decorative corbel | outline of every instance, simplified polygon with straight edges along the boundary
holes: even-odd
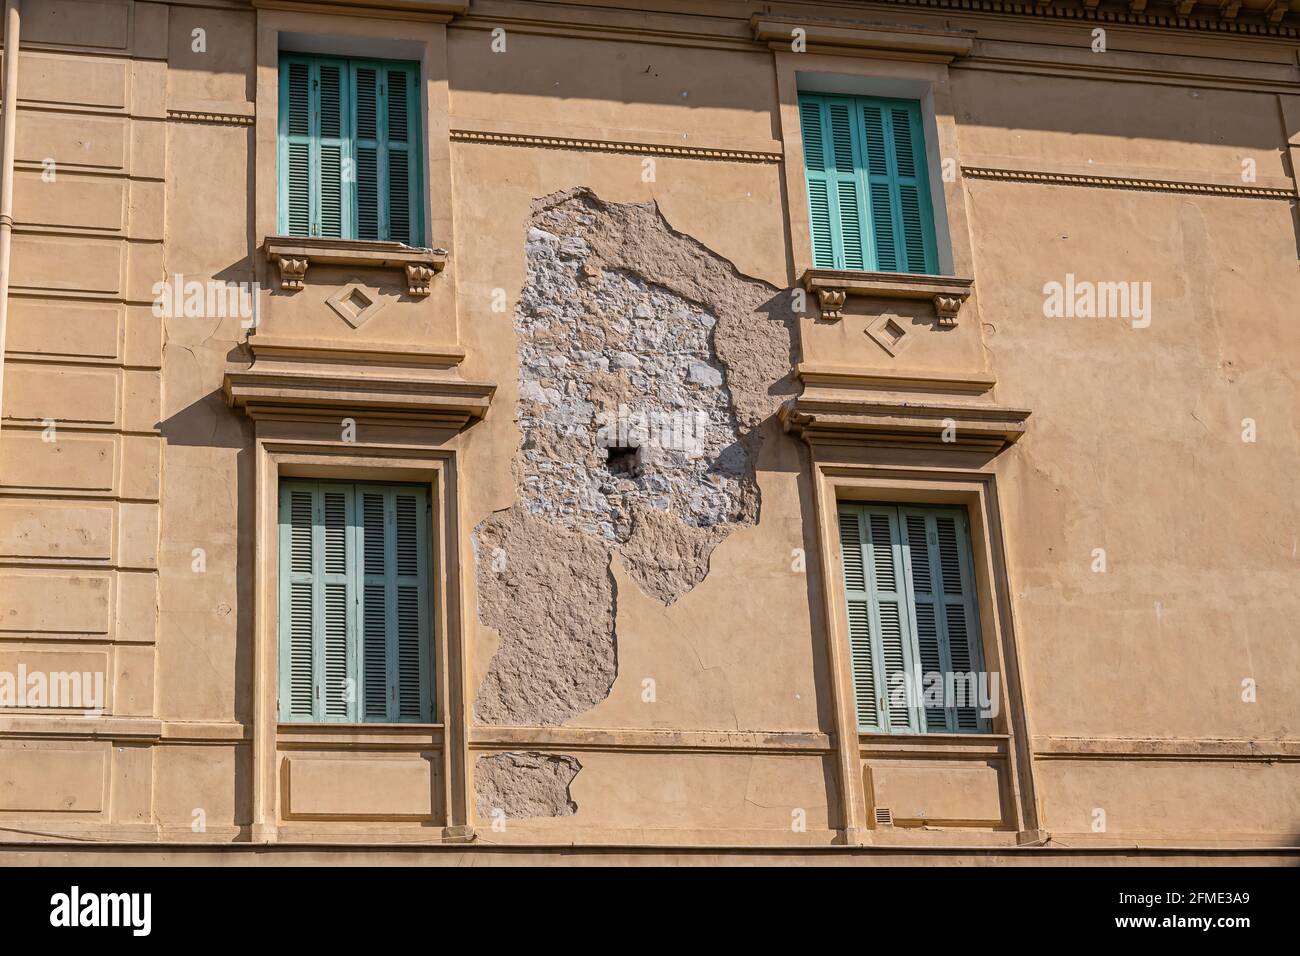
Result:
[[[1276,24],[1280,22],[1289,10],[1290,8],[1289,4],[1290,0],[1272,0],[1265,10],[1264,14],[1268,22]]]
[[[831,321],[838,321],[842,319],[842,310],[846,301],[847,293],[843,290],[819,288],[817,290],[822,318]]]
[[[309,260],[305,258],[278,256],[276,260],[280,274],[282,290],[291,291],[297,291],[304,289],[304,282]]]
[[[1190,14],[1196,5],[1197,0],[1178,0],[1176,11],[1179,16],[1186,16]]]
[[[433,267],[419,263],[406,263],[405,270],[408,287],[408,294],[412,296],[430,296],[430,288],[433,277],[436,273]]]
[[[1219,7],[1219,12],[1221,19],[1227,20],[1231,20],[1236,18],[1242,4],[1242,0],[1223,0]]]
[[[948,295],[937,295],[932,299],[936,311],[938,328],[956,328],[958,315],[966,296]]]
[[[1139,14],[1145,11],[1147,4],[1147,0],[1129,0],[1129,9],[1131,14]]]

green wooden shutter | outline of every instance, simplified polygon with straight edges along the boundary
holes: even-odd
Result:
[[[347,104],[348,74],[343,64],[327,60],[313,64],[315,79],[313,90],[317,117],[317,166],[319,171],[314,235],[335,238],[345,238],[345,211],[349,204],[350,185],[344,169],[350,158],[350,139],[347,126]]]
[[[280,711],[282,720],[312,720],[316,712],[314,627],[316,618],[315,567],[313,537],[315,496],[311,487],[282,485],[280,492]]]
[[[940,711],[926,710],[926,722],[930,731],[977,732],[988,730],[989,720],[980,717],[976,692],[978,678],[984,667],[972,562],[969,528],[965,514],[958,509],[899,509],[908,528],[909,559],[917,621],[925,620],[936,652],[931,659],[946,681],[953,679],[962,701],[952,701]],[[926,630],[918,628],[918,641],[926,642]],[[932,669],[922,653],[922,667],[928,671]]]
[[[926,156],[919,104],[910,101],[801,94],[799,99],[814,267],[823,268],[932,274],[937,271],[936,241],[926,170]]]
[[[362,561],[364,578],[362,592],[362,679],[365,719],[384,721],[427,721],[431,719],[431,694],[429,641],[423,637],[429,633],[428,567],[429,561],[427,496],[422,489],[358,486],[362,513]]]
[[[859,730],[895,732],[988,732],[989,720],[980,717],[977,698],[967,695],[963,701],[928,701],[920,694],[926,689],[925,674],[973,675],[955,685],[974,692],[983,663],[968,525],[964,513],[957,509],[881,506],[841,503],[838,513]],[[913,694],[905,695],[899,683],[904,679]]]
[[[313,142],[311,130],[311,66],[308,60],[295,58],[280,60],[280,191],[279,232],[295,236],[311,235],[312,197],[314,191],[311,173]]]
[[[857,719],[859,729],[880,730],[878,715],[878,694],[870,621],[870,595],[866,581],[863,515],[858,507],[841,505],[838,515],[843,573],[847,605],[847,616]]]
[[[281,547],[280,602],[280,719],[342,723],[355,719],[355,604],[352,500],[349,486],[318,483],[282,483],[280,498]]]
[[[429,509],[427,492],[420,487],[296,481],[281,483],[280,708],[281,720],[329,722],[430,722],[432,717]]]
[[[388,172],[387,190],[388,239],[414,245],[420,241],[415,227],[419,220],[416,204],[419,191],[417,187],[420,150],[415,120],[419,102],[415,84],[416,74],[412,68],[387,65],[385,71]]]
[[[881,99],[859,99],[857,106],[865,148],[874,268],[879,271],[932,274],[937,271],[936,246],[926,167],[926,156],[919,104],[909,101]]]
[[[391,240],[411,244],[419,243],[418,215],[419,173],[418,98],[415,79],[418,74],[413,66],[377,61],[351,63],[353,86],[356,91],[354,123],[355,132],[357,195],[355,230],[358,238]]]
[[[814,263],[815,267],[863,270],[866,266],[864,183],[860,168],[861,147],[855,125],[853,101],[845,98],[800,95],[800,108]]]
[[[860,729],[902,732],[919,730],[917,717],[909,703],[907,682],[916,669],[897,510],[889,507],[842,504],[838,507],[854,669],[854,679]],[[866,704],[867,687],[874,687],[874,701]]]
[[[297,236],[347,237],[346,211],[351,201],[347,171],[350,158],[350,134],[348,118],[348,73],[342,60],[285,55],[280,62],[280,232]]]
[[[416,64],[383,61],[361,61],[283,54],[280,69],[280,178],[279,229],[284,234],[397,241],[415,245],[421,241],[421,145]]]

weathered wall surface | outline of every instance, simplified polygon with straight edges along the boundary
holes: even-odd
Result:
[[[50,0],[26,27],[20,69],[17,217],[0,443],[0,666],[105,673],[103,708],[5,708],[0,721],[0,824],[60,835],[164,840],[427,841],[479,828],[495,842],[827,844],[843,838],[849,777],[861,816],[886,799],[906,824],[868,840],[972,846],[1024,842],[1287,845],[1299,831],[1296,469],[1300,456],[1296,171],[1300,156],[1300,75],[1292,40],[1111,22],[1107,72],[1088,49],[1089,22],[873,8],[873,16],[975,33],[972,52],[950,64],[813,47],[802,59],[752,40],[748,7],[688,4],[639,34],[641,8],[535,9],[535,23],[490,0],[449,24],[140,2]],[[773,417],[800,390],[799,365],[854,374],[991,377],[986,403],[1031,410],[1027,435],[979,468],[996,489],[1000,648],[1024,685],[1024,706],[981,740],[839,740],[822,537],[811,452]],[[442,461],[435,726],[277,727],[265,637],[275,626],[265,527],[274,523],[268,454],[348,456],[348,474],[407,481],[416,463]],[[304,292],[286,293],[262,249],[274,196],[274,48],[308,38],[335,53],[357,39],[425,63],[431,239],[451,254],[427,301],[413,301],[399,272],[313,267]],[[968,266],[976,288],[955,329],[937,329],[930,305],[851,298],[839,323],[797,305],[798,230],[806,219],[791,126],[794,89],[831,75],[930,89],[954,260]],[[352,444],[333,421],[258,420],[226,405],[222,380],[269,341],[318,351],[292,360],[309,371],[330,348],[376,376],[495,384],[489,415],[463,430],[364,419]],[[240,315],[154,315],[155,283],[172,278],[262,283],[263,323],[251,337]],[[1044,317],[1044,284],[1078,280],[1150,283],[1149,319]],[[900,485],[967,464],[874,445],[840,452]],[[354,329],[324,303],[354,279],[387,303],[378,318]],[[883,402],[924,404],[937,396],[897,386],[847,389]],[[872,335],[887,318],[907,333],[893,355]],[[341,476],[316,460],[287,462],[284,474]],[[489,24],[506,26],[507,52],[491,53]]]
[[[526,237],[528,274],[515,317],[520,372],[518,419],[522,442],[512,464],[521,502],[480,524],[475,533],[480,620],[496,627],[502,642],[478,694],[475,716],[486,723],[551,724],[589,709],[608,695],[616,670],[615,592],[608,566],[616,552],[641,591],[670,606],[706,577],[712,551],[734,527],[757,524],[761,505],[755,474],[762,425],[789,384],[793,321],[774,288],[736,274],[734,267],[672,230],[653,206],[609,206],[585,189],[540,199],[534,206]]]

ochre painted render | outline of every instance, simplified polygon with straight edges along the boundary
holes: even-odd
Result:
[[[1105,1],[1101,21],[1070,0],[1002,14],[983,3],[504,2],[23,0],[13,254],[0,428],[0,671],[103,672],[103,710],[13,707],[0,711],[0,860],[220,861],[274,843],[266,862],[1278,862],[1300,856],[1300,505],[1299,297],[1300,14],[1270,22],[1264,0],[1248,0],[1233,21],[1200,3],[1190,19]],[[758,508],[701,535],[665,519],[616,544],[521,511],[524,393],[517,308],[529,282],[527,245],[548,203],[589,203],[618,226],[586,238],[598,262],[720,322],[699,376],[723,371]],[[435,725],[277,724],[277,482],[281,476],[418,482],[432,490]],[[999,710],[987,735],[858,735],[853,714],[835,512],[839,500],[964,506],[970,519],[986,668],[998,675]],[[408,59],[420,63],[425,243],[447,253],[421,295],[405,267],[319,253],[295,291],[265,245],[275,235],[278,50]],[[943,275],[974,281],[947,328],[931,295],[848,294],[836,321],[813,279],[797,101],[799,90],[921,99]],[[1150,282],[1150,320],[1044,317],[1045,283]],[[156,282],[258,283],[258,317],[155,315]],[[528,614],[547,616],[545,686],[511,706],[509,668],[527,665]],[[326,301],[353,282],[384,308],[354,326]],[[485,563],[513,533],[529,547],[520,579]]]

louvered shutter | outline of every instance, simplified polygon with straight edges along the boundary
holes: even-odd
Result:
[[[280,137],[280,232],[291,235],[402,241],[415,246],[420,242],[421,156],[417,65],[387,61],[367,62],[286,54],[281,57]]]
[[[989,721],[979,716],[977,688],[983,662],[968,525],[964,514],[958,510],[902,508],[902,518],[908,530],[908,555],[923,670],[941,672],[946,685],[956,691],[956,698],[947,700],[948,707],[926,709],[926,725],[931,732],[974,732],[987,730]]]
[[[860,730],[879,730],[878,691],[872,639],[870,594],[866,584],[865,537],[862,512],[855,506],[841,506],[838,515],[842,563],[847,606],[847,617],[857,720]]]
[[[365,720],[389,721],[429,721],[431,716],[429,641],[423,636],[429,633],[427,498],[421,489],[357,486],[361,503],[363,572],[362,603],[362,678]]]
[[[896,508],[841,504],[839,510],[851,643],[853,651],[855,686],[860,728],[900,732],[919,730],[917,718],[910,704],[908,680],[916,669],[900,536]],[[868,706],[865,701],[868,686],[874,686],[874,701]]]
[[[294,482],[281,486],[281,682],[280,707],[282,719],[343,722],[355,719],[355,606],[352,499],[349,486]]]
[[[281,720],[336,722],[429,722],[432,718],[431,639],[429,585],[428,497],[419,487],[319,482],[284,482],[281,487],[280,704]]]
[[[857,110],[863,137],[868,188],[872,267],[878,271],[932,274],[937,271],[933,218],[926,173],[926,158],[919,106],[911,101],[863,99],[858,101]]]
[[[311,63],[301,59],[282,59],[280,67],[280,214],[280,233],[296,236],[311,235],[313,195],[312,165],[313,143],[311,124]]]
[[[851,99],[801,95],[800,108],[814,265],[820,268],[864,270],[866,266],[864,181],[860,168],[861,146]]]
[[[415,71],[411,66],[380,62],[351,64],[355,92],[355,138],[357,190],[356,231],[357,238],[392,240],[415,245],[418,241],[416,199],[418,195],[419,149]]]
[[[415,203],[419,191],[416,186],[419,169],[419,142],[415,123],[418,100],[416,93],[415,74],[413,69],[388,65],[385,69],[388,174],[387,191],[388,231],[387,238],[412,245],[418,244],[419,238],[414,229],[418,216]]]
[[[348,75],[345,65],[337,61],[323,61],[313,64],[315,101],[317,121],[317,161],[319,187],[316,194],[315,236],[345,238],[345,212],[349,204],[350,183],[346,182],[345,166],[350,158],[350,147],[347,126],[347,95]]]
[[[347,170],[350,157],[350,137],[348,109],[348,73],[344,61],[287,55],[280,60],[280,175],[282,185],[280,199],[280,231],[288,235],[305,236],[346,237],[346,212],[351,202]]]
[[[316,626],[315,550],[313,540],[315,496],[310,486],[281,487],[280,500],[280,708],[281,720],[312,720],[316,713],[316,658],[314,637]]]
[[[919,730],[916,714],[910,704],[908,680],[915,670],[913,643],[900,536],[896,508],[867,507],[862,510],[865,515],[868,547],[867,577],[871,598],[873,631],[877,637],[884,702],[883,712],[887,713],[887,726],[892,731]]]

